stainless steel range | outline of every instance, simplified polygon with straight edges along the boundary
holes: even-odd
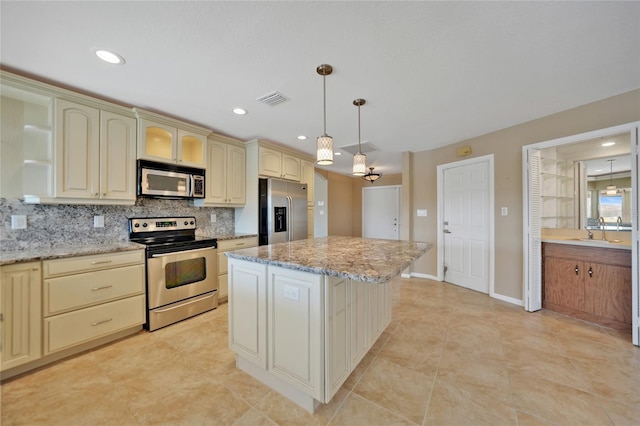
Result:
[[[199,238],[195,236],[196,222],[195,217],[149,217],[149,218],[129,218],[129,233],[130,241],[146,245],[147,297],[147,330],[152,331],[215,308],[218,306],[217,260],[217,240],[212,238]]]

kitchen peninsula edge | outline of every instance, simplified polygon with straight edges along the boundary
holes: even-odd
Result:
[[[432,247],[430,243],[331,236],[323,238],[303,240],[245,249],[226,253],[229,260],[229,346],[236,354],[236,366],[285,396],[310,412],[314,412],[321,404],[329,402],[391,321],[392,279]]]

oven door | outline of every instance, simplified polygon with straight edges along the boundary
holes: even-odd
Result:
[[[209,247],[168,253],[150,254],[147,261],[147,286],[149,309],[153,309],[217,290],[217,248]]]

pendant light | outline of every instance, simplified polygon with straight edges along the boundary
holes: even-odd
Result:
[[[318,66],[316,70],[319,75],[323,76],[323,101],[324,131],[323,135],[317,138],[317,165],[329,165],[333,164],[333,141],[332,137],[327,135],[326,130],[326,76],[331,74],[333,70],[331,65],[323,64]]]
[[[361,152],[361,143],[360,120],[360,107],[366,103],[365,99],[355,99],[353,102],[354,105],[358,107],[358,153],[355,154],[353,158],[353,170],[352,174],[356,176],[364,176],[366,172],[366,155]]]
[[[381,177],[381,174],[377,172],[374,172],[374,167],[369,167],[369,172],[363,176],[361,177],[364,179],[371,182],[372,183]]]
[[[615,159],[612,159],[607,161],[611,162],[610,163],[610,185],[606,187],[606,195],[616,195],[617,193],[617,188],[612,182],[613,177],[612,166]]]

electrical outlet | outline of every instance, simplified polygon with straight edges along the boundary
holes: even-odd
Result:
[[[506,207],[502,207],[501,210],[501,215],[503,216],[507,216],[508,214],[508,208]]]
[[[211,223],[216,223],[217,221],[217,217],[216,213],[211,213],[210,217],[211,221]]]
[[[25,229],[27,228],[27,224],[26,215],[11,215],[11,229]]]
[[[298,288],[293,287],[289,286],[284,286],[284,298],[295,301],[299,301],[299,293],[300,289]]]
[[[104,216],[100,215],[96,215],[95,217],[94,215],[94,228],[100,228],[104,227]]]

